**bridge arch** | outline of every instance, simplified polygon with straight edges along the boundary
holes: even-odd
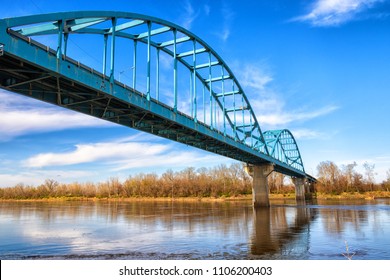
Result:
[[[273,130],[265,131],[264,134],[265,140],[267,144],[268,150],[271,156],[280,161],[286,163],[286,164],[304,172],[304,167],[303,163],[298,146],[292,133],[287,129],[281,130]]]

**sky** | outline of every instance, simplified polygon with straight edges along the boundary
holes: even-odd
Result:
[[[307,173],[316,176],[318,163],[331,160],[341,167],[354,162],[358,164],[355,170],[364,174],[363,164],[368,163],[375,166],[376,181],[381,182],[387,178],[386,172],[390,170],[389,128],[390,86],[390,0],[363,0],[255,1],[243,0],[125,1],[81,1],[62,1],[21,0],[7,2],[7,9],[1,9],[0,18],[14,17],[34,14],[81,10],[102,10],[123,11],[143,14],[163,19],[184,27],[211,45],[230,67],[248,96],[262,130],[287,128],[292,132],[298,144]],[[189,167],[209,167],[236,162],[230,159],[161,138],[70,111],[0,89],[0,187],[14,186],[19,183],[38,185],[51,178],[61,182],[96,182],[115,177],[123,180],[133,174],[154,172],[160,174],[169,169],[176,171]],[[94,52],[80,48],[86,60],[98,60]]]

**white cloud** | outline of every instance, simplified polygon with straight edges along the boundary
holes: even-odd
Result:
[[[292,19],[296,21],[301,21],[310,22],[314,26],[336,26],[344,23],[348,21],[352,20],[360,13],[368,9],[373,7],[374,5],[384,1],[385,0],[316,0],[312,5],[309,12],[305,15],[300,16]]]
[[[40,132],[55,131],[73,128],[92,127],[106,125],[101,122],[94,119],[80,114],[76,114],[69,112],[58,112],[58,110],[49,109],[41,110],[32,110],[20,111],[9,109],[0,120],[0,140],[5,140],[25,134]]]
[[[35,100],[28,100],[28,98],[9,93],[0,90],[0,109],[2,115],[0,119],[0,141],[7,141],[15,137],[32,133],[38,133],[43,132],[64,130],[74,128],[93,127],[106,126],[111,125],[110,123],[83,114],[65,110],[60,108],[56,108]]]
[[[323,133],[314,130],[306,129],[294,129],[291,131],[295,139],[314,139],[319,138],[324,136]]]
[[[201,154],[198,150],[190,151],[182,151],[174,144],[160,144],[152,141],[144,142],[140,142],[134,141],[134,137],[110,142],[83,144],[76,145],[74,149],[68,152],[56,153],[41,153],[33,156],[27,159],[23,162],[23,166],[29,168],[42,168],[56,166],[66,166],[87,163],[102,163],[110,166],[111,171],[119,171],[133,168],[154,167],[161,167],[192,166],[197,163],[218,163],[221,159],[219,156],[211,154]]]
[[[249,87],[256,90],[263,91],[264,91],[266,85],[270,83],[273,79],[271,75],[263,70],[259,67],[255,65],[251,64],[244,64],[246,65],[241,65],[239,73],[239,80],[242,86],[247,87]]]
[[[295,111],[289,112],[277,111],[269,113],[263,114],[260,112],[258,115],[259,122],[264,125],[274,126],[279,125],[287,125],[291,123],[298,122],[303,122],[322,116],[329,114],[338,109],[338,106],[325,106],[316,110],[308,111]]]
[[[104,142],[102,143],[80,144],[75,146],[73,151],[61,153],[42,153],[29,158],[23,163],[27,167],[40,168],[50,166],[62,166],[103,161],[109,161],[121,159],[129,159],[129,158],[137,160],[147,157],[160,154],[166,152],[169,147],[168,145],[154,144],[131,142]]]

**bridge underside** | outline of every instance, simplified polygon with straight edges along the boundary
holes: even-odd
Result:
[[[108,83],[100,90],[68,78],[55,72],[50,71],[33,63],[16,58],[4,52],[0,59],[0,87],[7,90],[86,114],[162,137],[251,164],[256,165],[272,163],[272,159],[268,160],[260,158],[258,153],[242,144],[236,142],[232,137],[226,136],[213,130],[207,125],[199,122],[195,123],[190,117],[179,112],[173,113],[173,109],[155,100],[146,101],[143,94],[130,88],[123,84],[116,82],[114,86],[119,87],[125,91],[129,98],[136,102],[127,102],[116,96],[107,93],[107,88],[113,85]],[[73,61],[68,61],[68,68],[81,68],[90,75],[109,81],[107,76],[102,78],[102,74],[82,65],[75,65]],[[292,176],[305,176],[305,174],[298,174],[287,166],[276,165],[274,170]],[[173,116],[178,120],[175,122],[162,116],[161,112],[165,112],[164,115]],[[152,106],[159,110],[149,110],[144,108]],[[133,103],[138,103],[142,106],[137,106]]]

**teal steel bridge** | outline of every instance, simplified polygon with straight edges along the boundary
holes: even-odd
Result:
[[[238,80],[221,56],[209,45],[193,33],[173,23],[149,16],[124,12],[100,11],[78,11],[0,19],[0,87],[4,89],[102,119],[126,126],[254,165],[273,164],[275,171],[291,176],[316,181],[313,177],[307,174],[296,142],[288,129],[262,131],[248,98]],[[100,61],[94,58],[95,53],[99,53]]]

